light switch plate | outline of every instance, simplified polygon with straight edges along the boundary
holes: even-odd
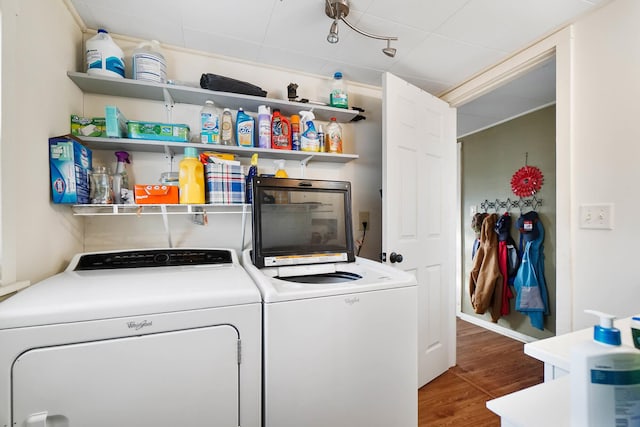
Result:
[[[587,229],[599,229],[612,230],[614,222],[613,223],[614,205],[611,203],[602,203],[604,204],[582,205],[580,207],[580,228]]]

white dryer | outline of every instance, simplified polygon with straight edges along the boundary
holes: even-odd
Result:
[[[124,427],[228,426],[259,427],[261,423],[261,302],[259,291],[239,263],[235,251],[222,249],[164,249],[82,254],[76,255],[65,271],[41,282],[0,303],[0,426],[41,427],[49,426]]]

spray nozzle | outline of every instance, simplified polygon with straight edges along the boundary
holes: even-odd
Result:
[[[592,314],[599,317],[599,325],[594,325],[594,339],[595,341],[611,345],[621,345],[620,329],[614,328],[613,321],[616,317],[613,315],[593,310],[585,310],[585,313]]]
[[[312,111],[311,110],[307,111],[306,110],[304,111],[300,111],[301,120],[305,123],[306,123],[315,119],[315,117]]]
[[[258,164],[258,154],[256,153],[254,153],[251,158],[251,165],[253,166],[257,166]]]
[[[130,164],[129,155],[129,153],[125,151],[118,151],[114,153],[116,154],[117,162],[121,162],[125,163]]]

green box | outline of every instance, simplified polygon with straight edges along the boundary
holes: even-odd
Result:
[[[106,122],[104,117],[96,117],[90,118],[77,115],[71,115],[71,134],[75,136],[83,137],[106,137]]]
[[[128,130],[128,137],[132,139],[142,139],[167,141],[184,142],[188,142],[189,138],[189,129],[188,125],[182,124],[172,124],[152,122],[129,121],[127,124]]]

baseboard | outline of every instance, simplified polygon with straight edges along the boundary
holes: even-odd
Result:
[[[538,339],[501,326],[498,324],[486,321],[470,315],[460,312],[456,315],[461,319],[468,322],[486,329],[519,341],[525,343],[533,342],[538,340]]]

